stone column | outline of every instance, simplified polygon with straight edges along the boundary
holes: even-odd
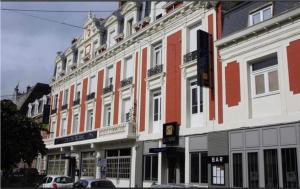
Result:
[[[80,156],[78,152],[75,157],[76,159],[76,169],[74,170],[79,170],[79,171],[79,175],[80,173],[79,167],[80,169]],[[79,179],[79,176],[77,175],[75,175],[75,181],[76,183]]]
[[[157,184],[162,184],[162,153],[158,153],[158,177]],[[160,139],[159,141],[159,147],[163,146],[162,145],[162,141]]]
[[[101,154],[99,150],[97,153],[96,151],[96,179],[100,179],[101,177],[101,173],[100,166],[97,165],[97,161],[101,158]]]
[[[131,155],[132,153],[131,158],[131,164],[130,179],[130,186],[128,187],[135,187],[136,179],[135,167],[136,165],[136,146],[134,145],[135,146],[131,147],[132,152]]]
[[[65,168],[64,175],[67,176],[68,176],[69,160],[70,159],[66,159],[65,162]]]
[[[190,167],[189,169],[190,165],[189,167],[190,163],[189,148],[189,137],[185,137],[185,184],[189,184],[190,182]]]

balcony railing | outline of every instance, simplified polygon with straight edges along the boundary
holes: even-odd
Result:
[[[53,109],[51,110],[51,114],[55,114],[57,111],[56,107],[55,109]]]
[[[79,105],[80,103],[80,99],[79,98],[73,101],[73,106]]]
[[[188,63],[192,61],[197,59],[197,50],[190,52],[184,55],[184,63]]]
[[[121,87],[124,87],[128,85],[132,84],[133,78],[134,77],[128,77],[130,78],[123,79],[121,82]]]
[[[45,138],[47,139],[43,139],[44,143],[46,147],[49,146],[54,145],[54,138]]]
[[[87,101],[95,98],[95,92],[93,92],[91,93],[86,96],[86,99]]]
[[[125,123],[115,124],[117,125],[105,126],[103,127],[98,130],[98,137],[102,137],[107,135],[111,136],[115,134],[121,134],[123,133],[127,135],[134,136],[136,131],[135,125],[133,123],[129,122],[123,122]]]
[[[113,91],[113,85],[112,84],[110,85],[106,86],[108,87],[103,88],[103,94],[106,94]]]
[[[159,65],[157,65],[153,67],[148,70],[148,77],[150,77],[157,74],[162,73],[163,69],[163,65],[161,64]]]
[[[62,104],[62,110],[64,110],[68,108],[68,104],[64,104],[63,106]]]

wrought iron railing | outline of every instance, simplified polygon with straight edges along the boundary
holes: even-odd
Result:
[[[65,104],[63,105],[62,105],[61,109],[62,107],[62,111],[63,110],[67,109],[68,105],[69,104]]]
[[[190,52],[184,55],[184,63],[188,63],[192,61],[197,59],[197,50]]]
[[[128,77],[130,78],[123,79],[121,82],[121,87],[124,87],[128,85],[132,84],[133,78],[134,77]]]
[[[86,99],[87,101],[95,98],[95,92],[93,92],[91,93],[86,96]]]
[[[56,107],[55,109],[53,109],[51,110],[51,114],[55,114],[57,111]]]
[[[162,73],[163,69],[163,65],[161,64],[159,65],[157,65],[149,69],[148,70],[148,77],[150,77],[157,74]]]
[[[108,87],[103,88],[103,94],[106,94],[113,91],[113,85],[112,84],[110,85],[106,86]]]
[[[73,106],[79,105],[80,103],[80,98],[77,99],[73,101]]]

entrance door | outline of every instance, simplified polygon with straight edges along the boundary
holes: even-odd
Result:
[[[168,156],[168,184],[175,184],[184,183],[185,172],[184,163],[185,165],[184,158],[184,153],[181,153],[176,156]]]
[[[69,176],[74,179],[75,177],[75,173],[76,163],[76,159],[73,157],[72,156],[69,160],[69,164],[68,175]]]

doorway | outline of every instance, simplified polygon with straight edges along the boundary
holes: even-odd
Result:
[[[167,179],[167,183],[170,184],[175,184],[184,183],[185,171],[185,160],[184,153],[180,153],[175,156],[176,155],[167,156],[167,163],[168,165],[167,170],[168,168],[167,174],[168,172]]]
[[[71,157],[68,159],[69,161],[68,176],[74,179],[75,179],[75,173],[76,165],[76,161],[75,157]]]

